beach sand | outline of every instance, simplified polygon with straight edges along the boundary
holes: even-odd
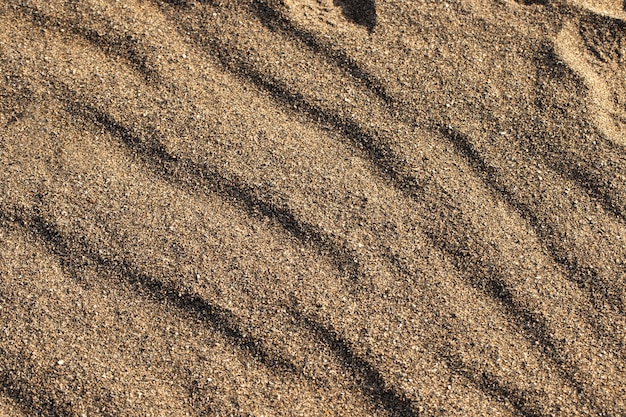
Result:
[[[448,1],[316,0],[6,0],[0,8],[0,416],[626,416],[626,13],[621,0],[452,0]]]

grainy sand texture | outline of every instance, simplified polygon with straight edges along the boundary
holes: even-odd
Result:
[[[626,12],[620,0],[2,0],[0,8],[0,416],[626,416]]]

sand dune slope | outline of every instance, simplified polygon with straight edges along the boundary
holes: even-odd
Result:
[[[451,2],[346,0],[253,0],[249,1],[149,0],[9,0],[0,4],[0,332],[0,415],[85,416],[380,416],[626,416],[626,13],[621,2],[455,0]]]

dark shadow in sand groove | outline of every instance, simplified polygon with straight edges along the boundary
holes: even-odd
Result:
[[[44,391],[30,382],[20,375],[20,371],[15,369],[6,369],[6,362],[0,363],[0,392],[13,400],[20,410],[21,410],[27,415],[69,417],[75,415],[69,411],[67,405],[61,404],[54,398],[52,393]],[[25,223],[23,219],[4,212],[0,210],[0,227],[3,228],[15,224],[25,229]],[[8,354],[0,346],[0,358],[7,358]],[[20,357],[16,362],[21,363],[26,362]]]
[[[342,337],[333,329],[325,326],[319,322],[295,309],[290,309],[290,313],[296,321],[305,327],[334,352],[344,369],[353,375],[354,380],[359,381],[363,392],[366,396],[392,416],[403,417],[410,417],[418,415],[411,401],[403,394],[386,385],[383,377],[377,369],[367,361],[355,353],[349,342]]]
[[[449,370],[456,375],[463,377],[478,389],[485,393],[496,401],[506,401],[514,408],[515,414],[524,417],[542,417],[547,415],[538,411],[528,398],[529,394],[520,390],[502,385],[494,376],[470,367],[462,361],[458,355],[448,354],[443,354],[438,356],[440,356],[446,364]]]
[[[111,35],[112,30],[103,34],[91,29],[86,28],[68,21],[64,21],[48,16],[41,11],[31,6],[21,4],[17,6],[12,6],[15,11],[25,17],[30,19],[32,23],[47,29],[58,31],[63,29],[72,34],[84,39],[96,48],[101,50],[107,55],[111,57],[118,57],[128,62],[130,67],[139,73],[149,85],[160,81],[157,71],[154,70],[147,55],[141,51],[140,42],[133,35],[119,36],[115,36]],[[107,26],[112,27],[114,25],[107,21]],[[105,19],[101,15],[100,19]]]
[[[601,305],[605,303],[611,306],[622,315],[626,314],[622,300],[610,288],[610,283],[598,280],[596,271],[592,268],[579,266],[576,259],[572,260],[563,255],[559,254],[555,245],[551,226],[541,222],[527,206],[515,200],[509,191],[495,181],[495,170],[484,161],[469,139],[465,135],[449,127],[441,127],[442,134],[448,138],[459,154],[465,158],[469,166],[473,168],[476,174],[485,184],[488,188],[494,190],[500,199],[505,202],[530,224],[535,234],[543,241],[547,243],[543,246],[555,263],[564,267],[566,271],[566,277],[580,288],[586,296],[587,300],[598,312],[602,311]],[[620,356],[624,357],[624,344],[611,330],[594,318],[590,318],[588,322]]]
[[[334,4],[341,7],[344,15],[347,19],[355,23],[366,27],[371,34],[375,28],[377,21],[376,9],[374,0],[334,0]]]
[[[75,259],[79,254],[93,263],[95,267],[124,280],[136,288],[141,294],[145,294],[159,302],[166,302],[171,305],[210,326],[231,342],[235,346],[246,352],[260,363],[275,372],[287,372],[300,378],[301,373],[297,366],[288,360],[270,352],[265,349],[262,342],[246,334],[236,325],[237,319],[229,310],[212,304],[197,295],[148,275],[139,272],[125,260],[111,259],[103,257],[93,249],[80,237],[69,237],[62,234],[54,224],[48,222],[40,216],[35,215],[28,217],[24,215],[15,221],[22,224],[36,237],[43,241],[49,252],[56,256],[65,273],[77,281],[81,281],[80,271],[85,261],[77,262],[68,258],[70,252]],[[72,244],[71,251],[68,241]]]
[[[0,391],[15,402],[19,409],[23,411],[25,415],[51,417],[71,417],[75,416],[68,404],[61,404],[52,397],[50,393],[37,390],[27,381],[21,378],[13,372],[5,371],[0,370]],[[4,357],[4,353],[0,348],[0,357]]]
[[[547,5],[549,1],[550,0],[513,0],[516,1],[516,2],[526,6],[537,5]]]
[[[344,51],[339,49],[334,48],[311,32],[297,26],[283,15],[280,11],[268,4],[266,0],[253,0],[249,6],[262,24],[272,31],[279,31],[288,37],[307,46],[310,50],[319,55],[323,56],[328,60],[332,61],[338,69],[345,72],[361,82],[367,88],[387,104],[391,105],[394,101],[387,93],[382,83],[373,75],[369,73]]]
[[[547,243],[544,247],[548,252],[552,260],[567,270],[569,279],[585,292],[590,303],[599,311],[598,304],[598,295],[601,302],[609,304],[622,314],[626,314],[626,311],[622,302],[618,297],[611,295],[607,287],[602,287],[597,279],[597,272],[592,268],[584,268],[579,266],[576,259],[572,261],[563,255],[559,254],[555,245],[551,226],[539,220],[533,212],[525,205],[515,200],[511,193],[495,181],[496,170],[487,164],[467,137],[449,126],[441,126],[440,131],[447,138],[457,151],[466,161],[469,166],[475,171],[475,175],[490,189],[497,193],[497,197],[518,213],[532,228],[536,236]]]
[[[623,224],[626,222],[626,200],[623,200],[623,194],[611,189],[607,184],[607,179],[602,177],[602,175],[594,173],[592,169],[588,168],[588,162],[572,156],[568,149],[557,148],[552,150],[550,154],[540,153],[533,151],[547,166],[564,178],[572,181],[582,188],[592,199],[600,204],[605,211],[611,215],[619,222]],[[544,143],[549,144],[555,142],[550,138],[545,138]],[[616,155],[623,151],[616,150]]]
[[[577,161],[570,159],[566,159],[568,162],[564,164],[563,159],[558,159],[550,158],[544,154],[540,157],[555,171],[559,173],[564,177],[575,182],[582,188],[609,213],[622,223],[626,222],[626,215],[624,205],[624,201],[620,200],[621,193],[617,193],[611,190],[607,190],[606,181],[604,178],[598,176],[589,170],[583,169],[584,162],[578,166]],[[558,150],[557,153],[567,156],[567,152],[563,150]]]
[[[150,296],[160,302],[166,301],[180,310],[188,312],[205,323],[209,323],[213,328],[219,332],[235,346],[246,352],[260,363],[274,372],[285,372],[301,377],[301,371],[289,360],[267,350],[261,341],[251,336],[244,334],[236,324],[237,318],[228,310],[210,303],[198,295],[183,291],[171,285],[164,283],[153,277],[137,272],[125,261],[118,263],[109,259],[97,258],[95,260],[98,265],[121,276],[125,277],[130,284],[138,286],[143,290],[149,290]]]
[[[157,71],[153,70],[153,66],[150,64],[149,59],[144,53],[140,51],[139,42],[133,35],[127,35],[124,37],[116,38],[106,35],[101,34],[93,30],[80,28],[75,31],[80,34],[94,46],[102,50],[109,56],[117,56],[127,60],[132,68],[142,75],[145,81],[149,84],[154,84],[160,82]]]

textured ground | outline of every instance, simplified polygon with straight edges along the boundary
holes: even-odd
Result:
[[[626,416],[626,13],[620,0],[453,0],[449,1],[315,0],[5,0],[0,8],[0,415],[85,416]]]

